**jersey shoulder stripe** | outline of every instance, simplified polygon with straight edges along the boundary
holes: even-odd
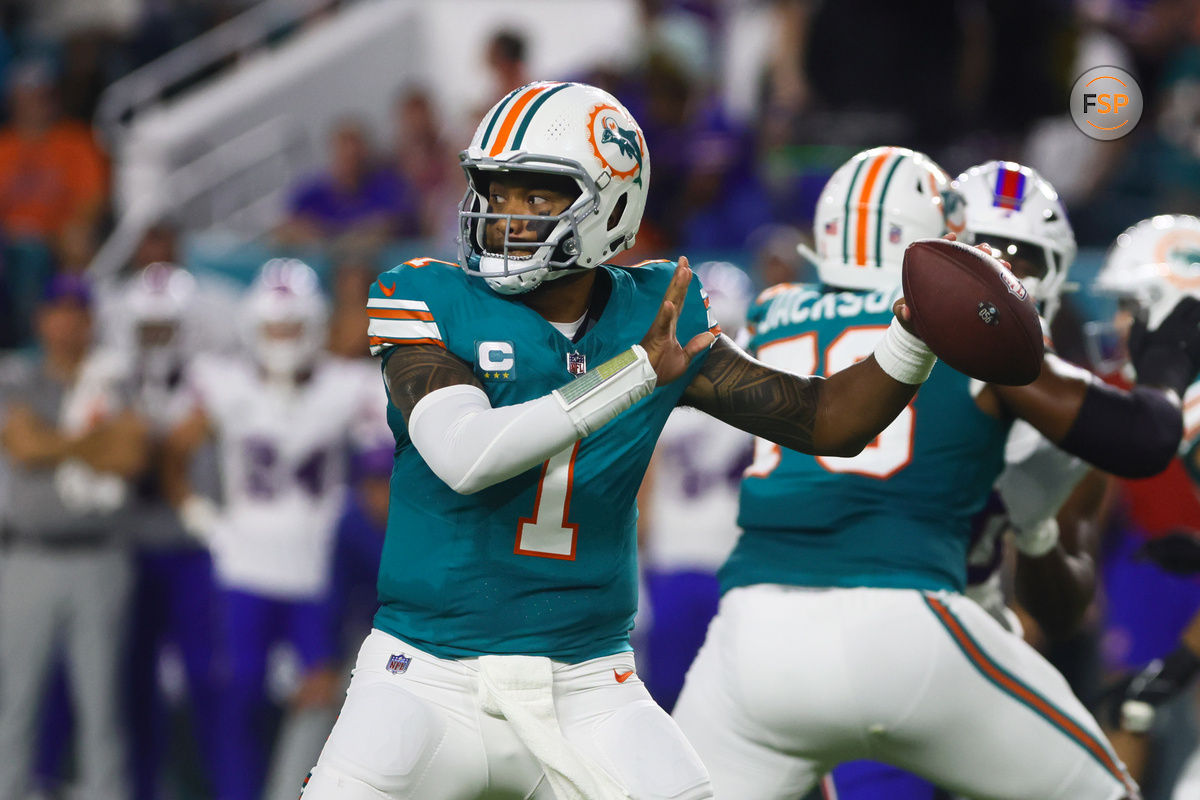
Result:
[[[421,258],[412,260],[383,274],[371,285],[366,307],[368,319],[368,343],[372,355],[382,355],[396,345],[430,344],[445,347],[445,340],[435,313],[429,302],[437,291],[436,279],[446,277],[446,273],[460,272],[458,265],[434,259]],[[435,264],[434,269],[425,269]]]

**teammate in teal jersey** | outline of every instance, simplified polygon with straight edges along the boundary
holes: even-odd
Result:
[[[461,159],[470,185],[460,209],[461,241],[459,265],[419,259],[384,274],[370,291],[371,349],[382,357],[397,442],[390,514],[379,584],[381,608],[360,654],[346,702],[304,793],[305,799],[470,798],[497,788],[528,798],[711,798],[707,774],[690,746],[637,679],[627,637],[635,608],[635,495],[659,432],[672,408],[685,403],[750,432],[804,452],[852,455],[870,441],[904,408],[934,363],[929,350],[896,319],[872,355],[828,379],[799,376],[755,362],[718,331],[683,259],[624,268],[606,262],[635,242],[651,173],[644,136],[629,113],[610,94],[582,84],[535,83],[512,92],[486,115]]]
[[[1004,444],[1012,419],[1024,418],[1061,447],[1113,472],[1146,474],[1165,467],[1179,441],[1181,422],[1175,389],[1109,390],[1050,353],[1036,382],[1026,387],[984,386],[939,363],[918,398],[860,454],[851,458],[809,457],[760,441],[755,462],[743,482],[740,520],[744,533],[720,575],[725,595],[675,709],[675,717],[709,769],[718,798],[801,798],[825,771],[846,760],[869,758],[900,766],[971,797],[1013,800],[1032,798],[1128,798],[1138,792],[1092,718],[1048,663],[963,594],[971,516],[981,509],[1004,463]],[[818,202],[815,232],[822,285],[785,285],[766,290],[750,313],[753,352],[767,364],[801,373],[835,371],[869,353],[887,322],[886,309],[897,295],[903,249],[914,239],[963,230],[961,199],[942,169],[922,155],[897,147],[862,152],[834,174]],[[1146,346],[1193,376],[1198,368],[1176,334],[1148,333]],[[1030,180],[1030,191],[1051,191]],[[1193,322],[1189,344],[1200,340]]]

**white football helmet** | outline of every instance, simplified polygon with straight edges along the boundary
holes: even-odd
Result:
[[[131,339],[139,361],[148,373],[164,374],[177,366],[185,344],[187,313],[195,295],[195,280],[189,272],[173,263],[157,262],[146,267],[129,283],[124,296],[124,308],[131,326]]]
[[[822,283],[848,289],[887,290],[900,284],[904,250],[913,240],[941,236],[947,232],[962,233],[965,222],[962,199],[944,170],[924,154],[900,147],[879,147],[858,153],[835,172],[823,189],[817,203],[814,224],[815,254],[802,245],[799,251],[815,263]]]
[[[519,88],[497,103],[481,120],[468,149],[459,154],[469,185],[459,210],[459,261],[467,273],[484,277],[491,288],[502,294],[526,293],[547,280],[594,267],[634,244],[645,206],[650,174],[649,156],[640,127],[620,102],[599,88],[577,83],[538,82]],[[528,172],[570,177],[578,186],[581,193],[566,210],[555,216],[545,216],[489,213],[487,181],[490,174]],[[507,228],[503,246],[493,251],[486,246],[485,229],[490,221],[521,219],[539,225],[538,242],[509,241]],[[532,255],[515,255],[512,250],[533,250]]]
[[[328,308],[315,272],[300,260],[279,258],[267,261],[249,290],[245,303],[243,334],[259,365],[271,376],[292,377],[312,366],[325,343],[327,335]],[[294,334],[270,329],[292,325],[296,328]]]
[[[975,242],[993,245],[1019,272],[1029,272],[1020,279],[1039,305],[1046,320],[1052,320],[1059,306],[1064,283],[1077,252],[1075,238],[1064,207],[1053,187],[1033,169],[1013,162],[991,161],[970,168],[955,181],[966,200],[967,230]]]
[[[1200,218],[1186,215],[1160,215],[1140,222],[1120,234],[1109,251],[1095,282],[1096,291],[1134,301],[1148,316],[1147,324],[1156,328],[1184,295],[1200,297]]]

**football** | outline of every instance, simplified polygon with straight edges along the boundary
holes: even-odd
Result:
[[[953,368],[981,381],[1006,385],[1026,385],[1039,375],[1044,352],[1043,337],[1037,310],[1026,288],[999,260],[968,244],[942,239],[920,239],[907,246],[902,267],[902,290],[917,333],[937,356]]]

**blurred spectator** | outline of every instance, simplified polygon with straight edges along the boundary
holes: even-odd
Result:
[[[420,233],[423,237],[452,242],[457,234],[457,218],[455,210],[466,187],[453,150],[449,147],[443,135],[443,128],[432,99],[425,89],[411,88],[400,94],[393,107],[393,152],[395,167],[404,182],[413,188],[419,207]]]
[[[144,423],[130,410],[129,392],[109,360],[91,353],[91,292],[79,278],[63,275],[52,280],[36,315],[37,334],[42,356],[7,363],[0,386],[3,417],[0,440],[9,474],[0,576],[0,753],[0,799],[15,800],[24,796],[46,679],[59,652],[65,654],[74,703],[81,796],[107,800],[128,797],[125,741],[120,721],[119,670],[132,574],[121,519],[130,481],[143,470],[147,452]]]
[[[815,264],[807,262],[798,249],[805,240],[799,229],[786,225],[767,225],[753,232],[749,238],[748,248],[754,255],[754,265],[751,273],[758,288],[762,289],[783,283],[817,282],[818,278],[815,271]]]
[[[279,241],[286,245],[322,244],[333,238],[351,235],[362,239],[381,242],[393,237],[414,235],[419,229],[419,212],[412,188],[394,170],[379,168],[374,165],[366,129],[359,121],[347,119],[337,124],[329,137],[329,162],[327,170],[306,180],[293,190],[289,204],[289,218],[278,232]]]
[[[146,231],[134,252],[127,271],[135,273],[154,263],[174,264],[180,261],[178,249],[178,226],[167,220],[160,220]]]
[[[94,227],[106,204],[107,178],[105,159],[92,140],[90,130],[81,124],[61,119],[58,112],[55,87],[47,66],[40,63],[29,63],[15,69],[10,82],[11,124],[0,132],[0,227],[10,239],[30,238],[49,243],[71,225]]]
[[[5,303],[0,344],[24,345],[32,334],[31,311],[53,268],[55,249],[65,244],[67,252],[76,257],[82,250],[75,245],[91,241],[106,203],[107,178],[105,161],[84,125],[59,119],[52,76],[46,64],[30,62],[14,69],[10,78],[11,123],[0,132],[0,256],[0,295]]]
[[[367,335],[368,319],[365,312],[369,287],[379,271],[376,262],[377,252],[373,249],[351,248],[335,248],[334,256],[333,291],[328,347],[332,354],[345,358],[359,359],[367,356]]]
[[[501,97],[531,81],[526,66],[526,41],[522,35],[511,30],[501,30],[494,34],[487,45],[486,62],[491,75],[495,98]]]

